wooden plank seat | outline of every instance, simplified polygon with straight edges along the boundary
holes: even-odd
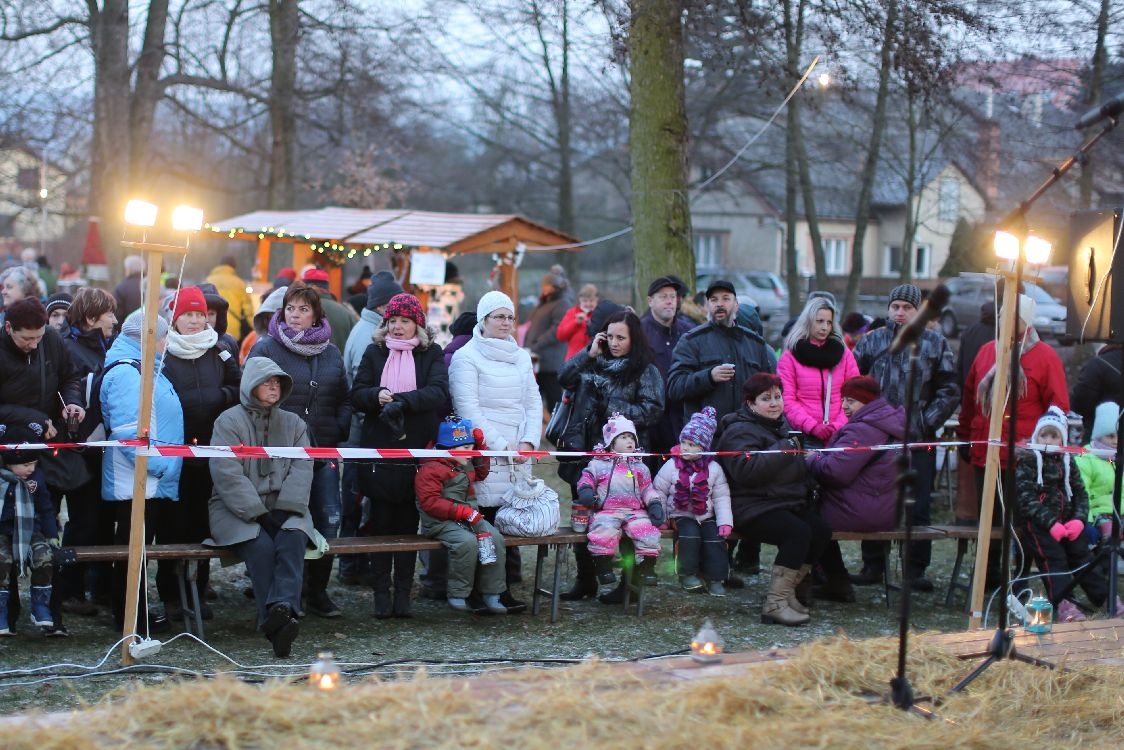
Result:
[[[570,545],[586,542],[586,535],[564,528],[551,535],[540,537],[505,537],[505,544],[510,547],[537,547],[532,604],[532,614],[538,615],[545,599],[550,599],[550,623],[558,622],[560,610],[561,574],[564,549]],[[199,561],[217,558],[233,559],[235,555],[228,549],[208,547],[198,544],[152,544],[145,547],[146,558],[152,560],[173,560],[196,565],[185,565],[186,576],[179,576],[181,601],[185,612],[185,627],[202,638],[203,628],[198,601],[188,602],[188,594],[198,597],[196,586],[187,587],[183,579],[194,580]],[[440,549],[440,541],[417,535],[394,535],[365,537],[341,537],[329,541],[329,555],[428,551]],[[959,580],[963,560],[968,548],[968,543],[976,538],[976,528],[969,526],[918,526],[911,529],[912,539],[936,541],[944,539],[957,539],[958,550],[946,602],[950,604],[953,592],[967,586]],[[108,562],[128,559],[128,547],[123,545],[76,546],[62,551],[65,562]],[[905,540],[905,529],[874,532],[834,532],[833,539],[840,541],[879,541],[888,545]],[[644,614],[644,586],[628,586],[624,606],[629,607],[632,593],[636,594],[637,616]],[[549,588],[544,577],[547,558],[553,548],[555,552]],[[186,621],[188,611],[196,613],[194,622]],[[886,580],[887,602],[892,585]],[[742,538],[735,531],[729,539],[736,540]],[[671,531],[664,531],[665,538],[671,538]]]

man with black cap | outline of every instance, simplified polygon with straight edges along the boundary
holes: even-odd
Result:
[[[949,343],[940,332],[926,329],[918,339],[918,366],[914,387],[914,402],[911,408],[907,436],[911,442],[935,442],[936,433],[960,404],[960,385],[955,361]],[[905,407],[905,391],[910,364],[910,347],[891,355],[889,349],[900,328],[912,321],[921,304],[921,290],[913,284],[901,284],[892,289],[889,295],[887,325],[865,335],[854,348],[854,355],[861,373],[873,377],[879,384],[883,398],[892,405]],[[931,498],[936,472],[936,454],[928,446],[911,450],[911,467],[915,474],[915,503],[911,520],[914,525],[927,525],[930,521]],[[859,585],[882,583],[885,569],[884,546],[881,542],[864,542],[862,552],[864,564],[862,572],[851,577]],[[904,572],[911,577],[915,591],[933,591],[933,584],[923,575],[931,560],[931,542],[914,542],[910,552],[912,570]]]
[[[391,298],[404,291],[390,271],[384,270],[373,275],[366,291],[366,304],[360,315],[359,321],[355,323],[349,334],[343,350],[344,365],[349,385],[352,381],[368,345],[372,343],[373,334],[383,321],[382,311]]]
[[[667,399],[683,402],[681,417],[684,421],[708,404],[714,407],[719,418],[737,410],[742,403],[741,388],[746,379],[756,372],[776,372],[776,359],[772,350],[761,336],[737,323],[738,300],[732,282],[716,279],[705,291],[708,321],[682,335],[673,351],[672,363],[668,373]]]
[[[672,361],[673,351],[680,338],[697,325],[693,321],[680,313],[682,302],[687,290],[685,284],[675,275],[665,275],[657,278],[650,283],[647,294],[648,310],[639,321],[654,355],[654,361],[666,384]],[[660,424],[649,430],[650,451],[665,452],[678,441],[678,435],[684,423],[681,402],[667,400],[665,387],[665,402],[667,406]]]

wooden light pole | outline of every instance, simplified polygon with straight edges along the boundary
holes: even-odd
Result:
[[[189,251],[189,233],[184,245],[164,244],[147,241],[147,236],[138,242],[124,241],[120,244],[127,250],[140,251],[145,263],[144,279],[145,283],[142,304],[144,312],[144,333],[141,341],[140,388],[137,427],[137,438],[150,439],[157,339],[157,325],[160,284],[160,272],[163,254],[184,254]],[[142,565],[145,540],[144,526],[145,522],[147,470],[148,455],[136,449],[128,551],[128,562],[122,648],[122,664],[129,665],[135,662],[129,648],[132,643],[130,635],[134,633],[138,617],[140,587],[144,571]],[[157,207],[137,201],[130,201],[126,213],[126,222],[139,226],[152,227],[155,221]],[[174,229],[187,232],[196,231],[201,227],[202,211],[180,207],[173,215]],[[180,211],[192,211],[192,220],[181,219]]]

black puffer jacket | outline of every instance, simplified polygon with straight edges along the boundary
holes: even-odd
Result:
[[[1124,352],[1118,344],[1109,344],[1096,356],[1088,360],[1082,367],[1070,393],[1070,406],[1073,411],[1081,415],[1084,421],[1086,435],[1091,434],[1096,407],[1102,402],[1113,401],[1119,405],[1124,405]]]
[[[239,393],[241,370],[237,358],[218,343],[195,359],[184,359],[168,354],[164,358],[163,373],[172,384],[179,398],[183,410],[185,440],[189,444],[195,441],[200,445],[210,445],[215,421],[224,410],[239,403]]]
[[[418,389],[393,395],[393,399],[404,406],[405,438],[399,441],[386,424],[379,418],[382,408],[379,403],[380,381],[390,353],[384,344],[371,344],[366,350],[360,363],[350,397],[354,409],[365,415],[360,442],[361,447],[425,448],[436,439],[438,425],[444,416],[449,396],[448,374],[442,348],[435,344],[412,350]]]
[[[916,408],[912,409],[909,439],[930,441],[935,439],[936,433],[959,406],[961,393],[958,371],[949,345],[945,337],[936,331],[925,330],[919,339],[919,366],[914,388]],[[853,351],[860,372],[877,380],[881,387],[881,396],[894,406],[904,406],[910,351],[908,347],[893,356],[888,351],[899,327],[891,321],[886,327],[870,332],[861,339]]]
[[[809,490],[814,485],[801,452],[755,454],[751,452],[770,450],[792,450],[795,446],[788,436],[791,426],[783,416],[778,420],[772,420],[753,413],[744,404],[740,409],[722,418],[716,436],[714,450],[720,452],[735,452],[739,455],[721,457],[720,461],[730,484],[732,510],[735,528],[743,528],[765,512],[782,509],[800,513],[807,507]]]
[[[575,392],[570,421],[562,440],[569,450],[589,450],[602,441],[602,427],[612,414],[619,413],[633,422],[638,431],[637,437],[641,448],[648,446],[648,430],[659,423],[664,411],[664,383],[656,364],[649,364],[638,379],[626,381],[621,371],[624,360],[602,355],[591,359],[587,350],[581,350],[566,362],[559,373],[559,382],[562,387]]]
[[[269,335],[259,338],[251,350],[249,357],[262,356],[271,359],[293,379],[293,391],[280,407],[302,417],[308,423],[312,446],[335,447],[347,438],[351,416],[351,407],[348,398],[348,389],[342,355],[334,344],[329,344],[318,356],[309,357],[294,353]],[[314,388],[311,384],[314,380],[317,384]]]
[[[56,428],[61,427],[61,396],[65,403],[85,406],[82,373],[71,358],[62,338],[56,330],[47,325],[44,336],[37,348],[28,353],[21,351],[5,330],[0,330],[0,423],[19,422],[34,422],[42,424],[45,419],[52,419]]]
[[[1031,450],[1019,450],[1017,454],[1016,475],[1017,498],[1016,509],[1018,518],[1032,523],[1047,531],[1056,523],[1065,523],[1071,519],[1087,520],[1089,503],[1087,492],[1076,463],[1070,457],[1069,478],[1071,497],[1066,489],[1065,462],[1067,457],[1057,453],[1044,453]],[[1041,481],[1039,481],[1039,457],[1041,461]]]

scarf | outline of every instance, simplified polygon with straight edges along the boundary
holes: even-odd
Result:
[[[310,357],[321,354],[330,343],[331,333],[330,323],[325,316],[319,323],[301,331],[295,331],[283,321],[284,310],[279,310],[270,320],[268,328],[269,335],[291,351],[297,354]]]
[[[32,495],[36,488],[36,482],[22,480],[9,470],[0,468],[0,507],[6,500],[10,488],[13,490],[14,509],[14,531],[13,550],[18,575],[22,575],[25,571],[30,556],[31,544],[35,521],[35,510]]]
[[[844,343],[835,337],[830,337],[822,344],[816,344],[805,338],[798,341],[792,349],[793,355],[797,362],[804,366],[824,370],[832,369],[842,360],[844,352]]]
[[[990,417],[992,403],[991,401],[995,375],[998,362],[996,362],[981,379],[976,390],[976,399],[983,417]],[[1023,358],[1040,340],[1035,328],[1027,328],[1020,352],[1020,365]],[[1019,367],[1018,399],[1022,399],[1026,395],[1027,387],[1025,368]],[[998,356],[998,341],[996,341],[996,352]],[[1009,391],[1005,397],[1005,401],[1009,399]]]
[[[708,481],[709,475],[709,465],[714,457],[705,455],[689,460],[681,456],[679,446],[675,446],[671,449],[672,459],[678,472],[674,488],[673,503],[675,510],[697,516],[706,515],[710,489]]]
[[[183,360],[196,360],[216,345],[218,338],[218,332],[208,326],[200,332],[188,335],[178,333],[174,329],[169,331],[167,338],[167,353]]]
[[[484,359],[509,363],[517,363],[522,350],[514,338],[510,336],[504,339],[483,337],[482,328],[478,325],[473,331],[473,340]]]
[[[415,336],[407,340],[386,338],[384,342],[390,354],[381,374],[380,386],[387,388],[394,393],[402,393],[417,390],[417,383],[414,359],[411,352],[420,344],[419,337]]]
[[[1109,450],[1115,452],[1117,446],[1111,446],[1099,439],[1092,440],[1091,444],[1093,448],[1103,450]],[[1111,462],[1114,459],[1103,459]]]

